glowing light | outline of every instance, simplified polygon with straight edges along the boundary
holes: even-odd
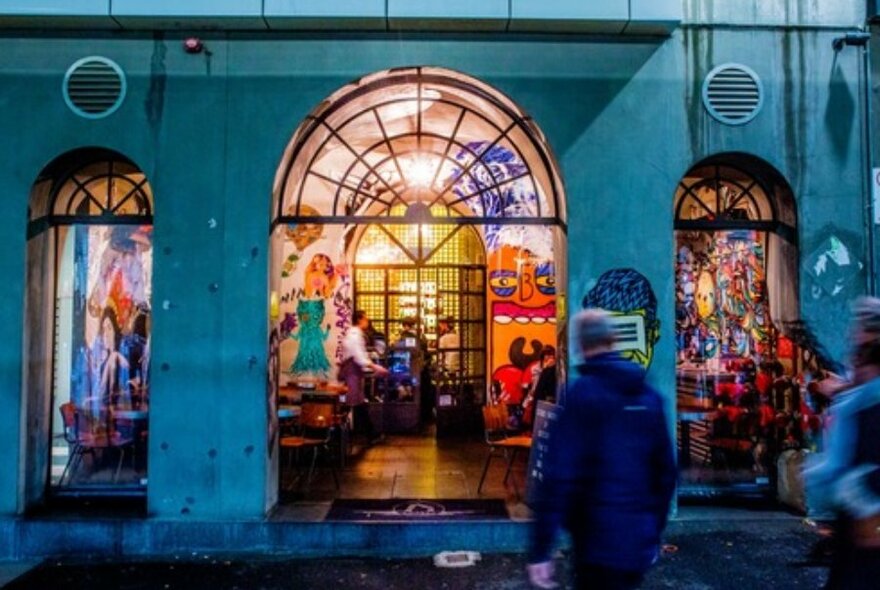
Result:
[[[430,159],[422,156],[411,159],[406,167],[406,174],[408,182],[416,187],[426,188],[430,186],[433,181],[435,173],[435,167]]]

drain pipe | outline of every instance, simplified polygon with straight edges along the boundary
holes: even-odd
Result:
[[[864,194],[863,203],[864,207],[867,248],[867,293],[872,296],[876,294],[875,243],[875,214],[873,196],[874,170],[872,132],[872,86],[869,42],[872,36],[869,31],[857,31],[848,33],[833,40],[832,45],[835,51],[839,52],[846,46],[862,47],[862,74],[864,109],[864,130],[863,134],[864,154],[864,165],[866,169],[864,175]]]

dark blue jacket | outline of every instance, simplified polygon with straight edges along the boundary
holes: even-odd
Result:
[[[676,472],[672,446],[660,395],[644,383],[645,373],[642,367],[613,353],[591,357],[579,369],[581,376],[566,391],[565,406],[557,422],[550,429],[548,455],[544,479],[535,491],[533,506],[535,517],[531,562],[549,560],[558,529],[563,526],[571,532],[574,545],[574,557],[580,563],[634,571],[645,571],[656,558],[675,484]]]

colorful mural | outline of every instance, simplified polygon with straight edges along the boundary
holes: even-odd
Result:
[[[297,304],[297,310],[296,314],[299,325],[298,333],[290,333],[289,338],[299,341],[299,346],[296,358],[289,370],[290,374],[310,374],[326,379],[329,374],[330,365],[324,345],[330,333],[330,325],[322,326],[325,314],[324,299],[300,299]]]
[[[770,320],[767,302],[764,261],[764,233],[747,230],[713,232],[677,232],[676,279],[676,335],[679,361],[701,361],[716,359],[750,358],[756,354],[765,354],[770,343]]]
[[[282,262],[279,288],[279,320],[276,326],[281,337],[279,352],[280,366],[284,367],[282,383],[304,378],[331,379],[335,377],[337,349],[349,317],[350,297],[341,293],[349,291],[345,264],[333,262],[341,258],[342,252],[327,251],[327,243],[341,248],[341,228],[308,223],[299,223],[285,226],[279,255]]]
[[[535,218],[548,209],[542,195],[537,194],[528,174],[528,169],[518,156],[502,145],[492,145],[486,141],[470,142],[456,154],[456,160],[466,165],[473,158],[473,154],[481,154],[480,161],[482,165],[471,166],[463,177],[461,169],[455,169],[450,178],[456,178],[453,191],[459,198],[464,199],[475,216],[514,218]],[[553,249],[552,234],[548,227],[537,225],[487,225],[483,227],[486,247],[489,254],[503,245],[526,247],[535,255],[546,260],[553,260]]]
[[[492,380],[501,384],[500,399],[509,403],[520,403],[524,389],[533,379],[532,369],[539,359],[543,345],[556,345],[556,302],[555,271],[553,262],[536,258],[531,251],[503,244],[488,256],[488,286],[487,299],[490,312],[491,366]]]
[[[533,371],[544,345],[556,345],[556,289],[552,230],[546,226],[532,225],[487,225],[483,227],[487,253],[487,303],[489,310],[490,371],[495,385],[495,401],[513,404],[521,403],[524,391],[534,378]],[[470,143],[456,155],[456,160],[465,164],[479,153],[481,165],[473,165],[463,177],[460,170],[455,170],[454,193],[464,200],[475,216],[515,218],[537,218],[546,205],[527,177],[527,168],[518,156],[506,147],[479,141]]]
[[[150,353],[150,292],[152,261],[150,226],[75,226],[73,238],[74,296],[71,349],[77,353],[73,356],[71,399],[76,405],[90,410],[93,415],[98,416],[111,405],[122,406],[146,404],[148,398]]]
[[[657,317],[657,300],[649,282],[642,274],[630,268],[611,269],[601,275],[593,288],[589,290],[582,302],[583,308],[601,308],[611,313],[617,335],[617,342],[615,347],[623,356],[648,368],[652,362],[654,346],[659,339],[660,331],[660,323]]]
[[[270,333],[269,340],[269,347],[267,359],[267,387],[266,391],[267,399],[267,450],[268,456],[271,460],[276,445],[276,441],[279,431],[277,411],[278,407],[277,398],[278,384],[278,379],[280,375],[279,356],[279,343],[280,337],[278,328],[273,328]]]

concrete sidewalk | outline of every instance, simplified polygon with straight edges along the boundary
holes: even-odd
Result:
[[[529,587],[524,575],[525,556],[518,554],[483,555],[482,560],[472,567],[458,569],[436,568],[430,558],[406,559],[291,559],[275,556],[252,557],[187,554],[160,561],[48,560],[4,587],[9,589],[122,590],[163,589],[222,590],[243,589],[301,589],[358,588],[382,590],[484,589],[525,590]],[[666,542],[678,550],[667,553],[650,573],[643,587],[647,590],[666,588],[699,590],[708,589],[748,590],[755,588],[820,588],[827,574],[827,559],[822,552],[822,538],[815,529],[801,518],[778,512],[701,508],[683,509],[667,530]],[[565,581],[567,574],[562,560],[559,580]],[[449,547],[454,550],[468,547]]]

